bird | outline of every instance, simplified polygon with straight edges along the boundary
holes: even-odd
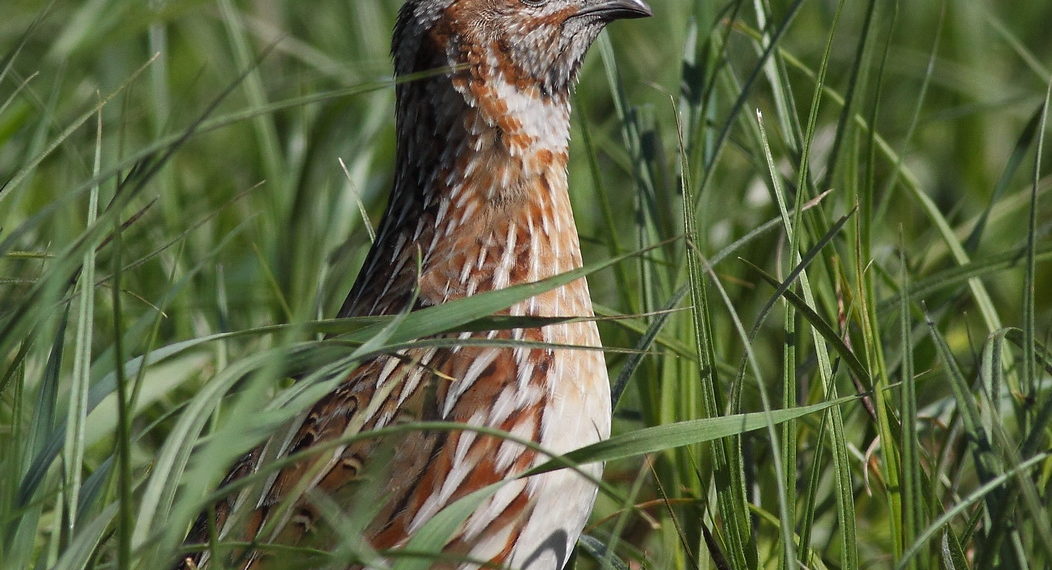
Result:
[[[644,0],[405,0],[396,18],[391,51],[397,78],[418,75],[396,84],[396,154],[393,186],[374,241],[338,317],[394,315],[558,275],[582,267],[581,247],[570,203],[567,172],[572,92],[585,54],[609,22],[653,15]],[[563,569],[593,508],[601,464],[519,477],[550,457],[505,437],[466,430],[410,430],[391,443],[387,438],[356,440],[276,470],[260,488],[245,489],[218,502],[193,525],[186,543],[206,543],[213,532],[222,540],[302,546],[330,550],[349,538],[327,523],[326,509],[372,509],[359,538],[374,552],[395,552],[443,508],[479,489],[503,481],[499,489],[476,506],[442,548],[441,568],[505,567],[538,570]],[[439,420],[506,432],[558,455],[609,438],[611,419],[610,386],[587,283],[581,278],[514,304],[503,313],[513,316],[581,318],[546,326],[459,333],[453,339],[506,341],[411,348],[365,360],[293,424],[288,434],[270,439],[235,463],[224,485],[260,470],[265,463],[341,438],[349,429],[374,430],[413,421]],[[243,547],[218,563],[207,549],[184,555],[177,568],[230,567],[253,569],[280,567],[264,548]],[[351,569],[384,565],[382,558],[350,562]],[[290,493],[300,493],[290,508],[278,508]],[[234,508],[248,508],[247,516],[233,517]],[[361,505],[365,491],[373,504]]]

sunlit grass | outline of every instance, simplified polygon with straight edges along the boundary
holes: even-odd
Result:
[[[614,24],[587,60],[576,96],[570,185],[589,275],[617,398],[613,440],[552,463],[552,467],[599,459],[607,461],[600,499],[575,563],[581,568],[1043,568],[1052,564],[1049,437],[1052,426],[1052,265],[1048,108],[1052,42],[1045,30],[1052,8],[1041,3],[713,2],[653,0],[655,19]],[[393,90],[387,53],[396,0],[335,3],[219,0],[54,2],[14,0],[3,7],[0,48],[0,568],[156,568],[167,562],[232,461],[322,395],[355,361],[438,332],[510,323],[486,316],[560,280],[393,319],[332,320],[363,259],[393,176]],[[436,548],[486,489],[435,520],[397,561],[401,568],[429,567]],[[290,552],[337,567],[378,554],[351,540],[336,553]],[[342,529],[362,528],[361,514],[333,509],[328,518]]]

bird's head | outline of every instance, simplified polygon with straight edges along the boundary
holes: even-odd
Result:
[[[644,0],[407,0],[402,9],[394,35],[393,50],[397,73],[404,75],[444,66],[462,66],[486,73],[498,73],[506,80],[522,88],[535,87],[546,96],[569,93],[580,64],[588,48],[607,24],[616,19],[647,17],[652,13]],[[439,53],[445,61],[435,59]]]

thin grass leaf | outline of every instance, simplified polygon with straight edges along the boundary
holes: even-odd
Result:
[[[921,532],[916,541],[909,546],[903,554],[902,558],[896,566],[896,570],[902,570],[907,567],[908,562],[922,547],[955,518],[965,513],[967,508],[981,501],[988,501],[988,496],[1007,482],[1009,478],[1024,472],[1050,458],[1049,454],[1043,453],[1028,459],[1021,464],[993,478],[959,501],[937,518]]]
[[[699,195],[705,192],[711,180],[711,173],[715,170],[713,166],[720,157],[729,137],[731,127],[739,119],[751,93],[752,88],[764,70],[764,66],[775,50],[780,48],[780,43],[802,6],[802,0],[796,0],[788,8],[785,15],[771,36],[762,54],[746,79],[741,86],[739,95],[732,105],[725,121],[721,127],[716,138],[711,146],[712,150],[708,154],[703,176],[697,185]]]
[[[1038,134],[1038,127],[1045,112],[1045,106],[1043,105],[1036,109],[1017,140],[1012,152],[992,192],[987,206],[982,212],[964,243],[964,248],[972,254],[978,249],[992,211],[995,205],[1001,200],[1030,150]]]
[[[869,372],[858,359],[853,350],[846,345],[839,335],[825,319],[813,310],[807,302],[797,294],[787,289],[781,293],[807,321],[824,340],[829,343],[853,373],[864,379],[869,380]],[[756,266],[745,260],[741,260],[769,284],[777,289],[781,288],[782,283]]]
[[[7,198],[10,193],[19,186],[34,169],[46,158],[68,139],[77,130],[100,112],[111,100],[134,84],[138,78],[156,59],[156,55],[149,59],[126,79],[117,89],[100,99],[95,106],[72,121],[69,126],[53,139],[42,152],[30,160],[0,186],[0,202]],[[1,253],[6,248],[0,248]]]
[[[867,4],[864,14],[864,19],[853,56],[853,63],[850,67],[850,75],[843,99],[844,103],[842,107],[835,138],[828,159],[829,168],[821,185],[826,188],[834,186],[833,182],[840,164],[840,156],[850,132],[853,122],[852,118],[856,113],[858,92],[870,67],[865,63],[869,53],[870,44],[873,34],[874,22],[879,4],[876,0],[870,0]]]
[[[118,416],[114,454],[117,458],[116,480],[117,492],[117,567],[127,568],[131,566],[132,535],[134,523],[131,515],[133,508],[132,500],[133,484],[131,450],[131,404],[127,378],[123,373],[124,352],[123,323],[120,318],[122,302],[120,291],[123,239],[120,224],[114,224],[114,242],[112,299],[114,322],[114,356],[116,367],[117,410]]]
[[[557,460],[551,460],[527,472],[525,476],[547,472],[565,466],[565,462],[580,464],[611,461],[708,441],[712,441],[761,429],[856,401],[858,397],[850,396],[808,406],[739,414],[694,420],[641,429],[614,436],[608,439],[568,453]]]
[[[643,359],[654,344],[658,336],[666,326],[672,314],[671,310],[680,304],[688,292],[688,288],[684,287],[675,292],[661,310],[657,318],[653,320],[641,336],[633,348],[635,352],[626,360],[611,387],[612,408],[616,409],[619,402],[629,382],[637,370]]]
[[[986,430],[982,427],[980,414],[969,387],[957,362],[945,340],[930,316],[926,314],[929,332],[934,341],[939,355],[944,365],[969,444],[968,449],[973,460],[980,481],[987,482],[995,479],[999,475],[1005,473],[1001,459],[994,453]],[[990,491],[984,498],[987,514],[993,522],[1005,516],[1007,493],[1004,488]],[[985,547],[981,555],[984,560],[992,560],[1000,549],[1000,541],[997,537],[1002,533],[994,527],[989,529]],[[904,559],[909,558],[904,554]]]
[[[406,545],[408,550],[423,552],[439,552],[467,519],[484,501],[492,497],[508,481],[502,481],[479,489],[459,499],[440,511],[418,530]],[[392,570],[426,570],[433,567],[434,560],[423,558],[401,558],[393,565]]]
[[[942,556],[943,566],[948,570],[966,570],[970,568],[967,557],[952,527],[947,525],[943,533],[940,548]]]
[[[992,255],[944,270],[936,272],[926,278],[910,282],[909,296],[913,298],[924,299],[944,290],[953,288],[976,278],[991,276],[1017,267],[1025,262],[1027,251],[1025,247]],[[1035,262],[1052,262],[1052,244],[1045,244],[1037,247],[1034,256]],[[900,302],[900,293],[880,300],[878,304],[879,310],[887,310]]]
[[[811,186],[812,182],[809,169],[811,160],[817,120],[834,40],[839,29],[839,24],[845,1],[841,0],[838,4],[831,22],[812,97],[804,132],[796,136],[801,138],[796,144],[800,149],[796,181],[797,197],[793,215],[792,227],[800,227],[803,208],[801,204],[806,192],[802,190]],[[799,400],[796,374],[798,345],[796,341],[797,329],[797,316],[792,306],[787,304],[783,320],[785,339],[782,358],[783,374],[783,403],[795,403]],[[783,461],[787,466],[795,467],[798,463],[798,427],[796,421],[790,421],[785,424],[782,449]],[[809,514],[813,506],[814,488],[810,487],[804,510],[803,529],[798,545],[799,558],[805,565],[809,563],[809,537],[811,522]],[[790,521],[795,522],[797,498],[795,468],[786,472],[786,486]],[[775,59],[778,63],[780,73],[784,78],[786,66],[780,49]],[[790,567],[791,561],[783,558],[779,566],[784,570]],[[799,245],[794,239],[790,246],[790,251],[799,251]],[[818,204],[828,191],[814,198],[811,204]],[[777,176],[776,172],[769,168],[770,174]],[[817,485],[816,476],[811,485]],[[824,417],[821,425],[826,426]],[[816,458],[822,455],[816,452]]]
[[[690,247],[687,253],[688,282],[692,301],[692,315],[693,335],[700,365],[701,409],[706,417],[718,417],[727,401],[719,395],[716,361],[717,350],[712,329],[712,316],[707,294],[705,268],[697,250],[700,239],[695,223],[693,185],[689,177],[682,131],[680,131],[680,153],[683,158],[682,171],[683,210],[684,226]],[[716,487],[717,505],[725,526],[723,534],[732,568],[756,567],[758,555],[749,538],[752,531],[751,522],[748,516],[743,464],[740,451],[741,445],[739,440],[716,441],[711,449],[714,462],[713,477]]]
[[[89,564],[93,557],[97,554],[96,550],[110,532],[112,523],[118,512],[118,503],[110,503],[106,508],[89,522],[78,529],[73,541],[64,551],[61,558],[52,566],[52,570],[77,570],[89,568]]]
[[[993,451],[988,435],[983,428],[979,411],[966,379],[942,334],[936,327],[931,317],[926,313],[928,327],[946,371],[968,438],[971,443],[969,447],[974,459],[980,478],[986,481],[1003,472],[1000,460]]]
[[[586,534],[582,534],[578,542],[578,548],[588,553],[594,559],[600,562],[603,568],[611,570],[629,570],[630,566],[612,553],[600,540]]]
[[[902,394],[900,399],[901,453],[903,517],[901,538],[904,544],[910,544],[914,542],[921,526],[925,522],[926,502],[923,493],[923,468],[920,457],[920,442],[917,429],[917,396],[915,375],[909,291],[910,281],[905,254],[905,242],[900,248],[901,282],[903,289],[899,310],[899,321],[900,351],[902,356],[901,375]],[[922,555],[919,560],[914,558],[909,561],[908,568],[914,570],[921,567],[926,560]]]
[[[90,367],[95,303],[94,299],[95,249],[88,249],[84,256],[80,278],[80,295],[78,299],[73,371],[66,422],[66,440],[64,446],[68,454],[65,459],[66,473],[66,488],[68,492],[68,522],[65,530],[73,535],[77,521],[82,468],[84,460],[85,428],[90,380]],[[102,117],[100,113],[97,123],[94,175],[101,169],[102,145]],[[99,197],[99,187],[90,192],[86,225],[90,227],[95,222]]]
[[[1030,197],[1030,203],[1027,232],[1022,306],[1023,312],[1023,348],[1022,385],[1027,396],[1036,399],[1039,386],[1037,371],[1035,366],[1036,320],[1035,298],[1037,289],[1036,256],[1038,233],[1038,189],[1042,173],[1042,162],[1049,109],[1052,104],[1052,78],[1047,87],[1039,124]],[[1031,430],[1044,430],[1046,425],[1030,426]]]

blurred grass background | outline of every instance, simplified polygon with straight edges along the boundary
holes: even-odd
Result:
[[[619,394],[614,434],[643,434],[644,448],[620,447],[625,458],[607,463],[606,482],[576,564],[583,568],[1044,568],[1052,564],[1050,493],[1052,213],[1045,115],[1052,57],[1052,4],[986,1],[894,2],[653,0],[654,19],[614,24],[587,59],[577,93],[570,169],[572,198],[588,262],[671,241],[590,275],[594,295],[605,345],[646,351],[610,352],[607,363]],[[334,315],[369,245],[368,223],[378,221],[393,174],[393,89],[387,52],[398,0],[315,2],[208,0],[5,0],[0,34],[0,568],[158,568],[231,460],[309,402],[279,366],[299,349],[318,349],[316,320]],[[708,442],[706,418],[815,404],[858,394],[848,402],[792,421],[765,415],[762,429]],[[696,420],[684,440],[644,428]],[[250,388],[220,397],[245,377]],[[371,351],[396,341],[378,334]]]

